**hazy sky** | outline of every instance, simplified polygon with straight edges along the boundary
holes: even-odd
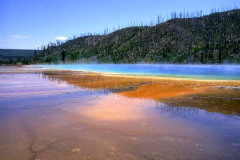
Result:
[[[213,8],[231,7],[235,4],[240,7],[240,0],[0,0],[0,48],[6,48],[33,49],[43,44],[48,44],[48,42],[54,42],[56,38],[63,39],[70,36],[77,35],[88,32],[101,32],[106,28],[110,28],[131,24],[131,22],[148,22],[153,20],[156,21],[158,15],[165,17],[173,11],[192,11],[203,10],[204,13],[208,13]]]

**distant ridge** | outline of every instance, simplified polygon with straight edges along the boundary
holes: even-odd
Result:
[[[0,49],[0,64],[3,63],[10,63],[10,64],[18,62],[28,63],[31,62],[34,56],[35,50],[27,49]]]

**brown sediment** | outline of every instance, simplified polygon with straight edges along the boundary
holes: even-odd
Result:
[[[143,98],[148,98],[152,99],[159,100],[163,98],[174,97],[176,96],[189,94],[198,93],[204,91],[203,86],[197,87],[193,86],[190,84],[186,83],[172,82],[154,82],[156,83],[146,84],[141,86],[135,90],[131,91],[128,91],[120,93],[120,94],[128,97]]]
[[[44,148],[39,150],[34,150],[33,148],[34,142],[32,141],[29,145],[29,151],[32,155],[33,156],[29,159],[32,160],[36,160],[37,159],[37,155],[40,153],[45,151],[51,148],[52,144],[53,146],[54,144],[60,142],[58,141],[47,144],[48,145]]]

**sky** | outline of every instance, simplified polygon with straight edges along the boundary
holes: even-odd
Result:
[[[74,35],[79,35],[83,33],[89,33],[87,32],[96,33],[103,32],[104,29],[108,28],[110,29],[127,26],[134,22],[141,22],[145,23],[157,20],[157,16],[165,17],[169,16],[172,11],[193,11],[202,10],[204,14],[208,14],[212,8],[233,7],[234,5],[240,7],[240,0],[0,0],[0,48],[21,49],[35,49],[39,46],[46,45],[50,42],[54,42],[57,40],[63,40]]]

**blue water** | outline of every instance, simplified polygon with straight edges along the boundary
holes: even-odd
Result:
[[[109,73],[121,74],[134,75],[146,76],[169,77],[184,78],[203,79],[226,80],[240,80],[240,65],[182,65],[162,64],[61,64],[57,65],[35,65],[33,66],[41,67],[49,69],[70,70],[77,71],[85,71]]]

